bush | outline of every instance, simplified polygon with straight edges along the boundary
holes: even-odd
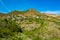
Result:
[[[0,25],[0,38],[5,38],[6,36],[6,38],[10,36],[13,36],[15,33],[20,32],[22,33],[22,29],[17,25],[16,25],[15,21],[4,19],[3,22],[1,20]]]

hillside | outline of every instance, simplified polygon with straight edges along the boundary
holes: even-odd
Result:
[[[17,11],[17,10],[10,12],[7,14],[2,14],[1,12],[0,17],[0,40],[60,40],[60,16],[57,15],[57,16],[54,14],[44,14],[32,9],[28,9],[30,10],[22,11]],[[52,17],[52,15],[53,15],[53,16]]]

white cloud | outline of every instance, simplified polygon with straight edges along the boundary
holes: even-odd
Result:
[[[60,10],[56,11],[43,11],[40,13],[44,13],[55,14],[60,14]]]

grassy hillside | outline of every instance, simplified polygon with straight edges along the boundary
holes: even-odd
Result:
[[[2,14],[0,17],[0,40],[60,40],[60,18],[57,18],[58,16],[54,17],[49,15],[40,13],[32,9],[30,9],[26,11],[16,11],[18,10],[13,11],[8,14]],[[3,15],[4,15],[4,16],[3,17]],[[60,16],[59,16],[59,17],[60,17]]]

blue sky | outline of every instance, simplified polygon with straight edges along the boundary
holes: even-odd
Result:
[[[14,10],[28,10],[26,9],[32,8],[40,12],[45,13],[43,12],[48,13],[59,14],[60,12],[60,0],[0,0],[0,12],[8,12]]]

